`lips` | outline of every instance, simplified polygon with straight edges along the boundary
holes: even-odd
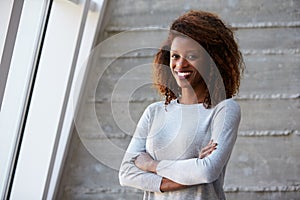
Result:
[[[174,70],[177,75],[179,78],[180,79],[187,79],[192,73],[192,71],[184,71]]]

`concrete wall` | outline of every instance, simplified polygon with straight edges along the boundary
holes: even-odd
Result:
[[[200,9],[218,13],[220,17],[237,29],[236,34],[245,59],[246,69],[237,100],[242,109],[242,118],[238,139],[228,167],[225,185],[228,199],[299,199],[300,185],[300,88],[300,1],[294,0],[240,0],[195,0],[185,1],[163,0],[159,1],[149,0],[109,0],[105,15],[105,24],[104,29],[99,36],[99,43],[91,60],[91,66],[86,93],[79,119],[76,122],[77,128],[74,132],[63,174],[57,199],[141,199],[141,192],[134,189],[120,187],[118,181],[117,170],[136,123],[144,109],[150,103],[161,99],[151,87],[151,72],[150,68],[154,53],[165,36],[165,30],[174,18],[191,9]]]

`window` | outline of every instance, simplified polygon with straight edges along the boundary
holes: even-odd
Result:
[[[92,47],[99,22],[103,1],[80,0],[24,1],[15,0],[0,8],[2,14],[2,9],[9,13],[6,9],[18,2],[22,2],[20,13],[18,29],[15,33],[15,43],[12,53],[2,104],[2,108],[0,112],[0,159],[5,162],[0,163],[1,176],[0,191],[1,196],[13,199],[40,199],[44,198],[51,199],[55,193],[55,189],[66,149],[74,113],[73,104],[76,104],[80,95],[74,90],[73,77],[85,72],[84,62]],[[12,8],[10,19],[18,13]],[[3,47],[2,57],[6,58],[7,52]],[[75,97],[71,103],[70,96]],[[8,28],[12,25],[10,20]]]

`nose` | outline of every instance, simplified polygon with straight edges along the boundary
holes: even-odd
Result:
[[[187,67],[188,66],[188,62],[184,57],[180,57],[177,61],[176,59],[176,64],[175,62],[176,67],[181,68]]]

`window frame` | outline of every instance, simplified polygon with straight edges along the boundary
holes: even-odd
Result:
[[[85,82],[84,75],[88,70],[88,65],[86,61],[93,47],[96,43],[96,37],[101,29],[103,18],[103,13],[106,7],[107,0],[84,0],[80,1],[60,0],[45,0],[45,4],[43,24],[39,37],[34,61],[32,65],[36,67],[35,75],[28,80],[31,84],[27,92],[27,104],[19,115],[26,115],[19,125],[20,133],[22,137],[16,141],[15,147],[20,149],[15,151],[15,155],[11,162],[10,173],[5,188],[7,190],[0,195],[8,199],[28,198],[33,199],[51,199],[55,198],[57,188],[64,163],[74,125],[73,120],[76,115],[78,105],[80,101]],[[67,55],[57,61],[53,61],[56,52],[50,49],[57,32],[67,30],[71,40],[67,44],[63,44],[65,50],[69,49],[72,53],[65,51]],[[60,16],[69,12],[70,16],[61,17],[61,21],[71,19],[77,16],[77,20],[72,26],[74,31],[67,29],[60,30],[58,26],[55,27],[55,23],[61,23],[55,20],[55,15]],[[49,64],[49,60],[64,67],[60,68]],[[59,74],[55,74],[55,68]],[[48,83],[52,78],[52,84]],[[76,15],[71,16],[75,11]],[[76,7],[81,7],[78,11]],[[93,10],[90,9],[92,4]],[[76,14],[80,11],[80,15]]]

